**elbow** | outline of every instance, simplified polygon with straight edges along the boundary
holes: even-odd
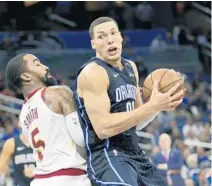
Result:
[[[115,130],[111,127],[111,123],[109,119],[105,117],[101,117],[101,120],[95,121],[92,122],[92,125],[95,132],[97,136],[100,140],[103,140],[115,135]]]
[[[101,140],[107,139],[107,136],[102,134],[97,134],[98,138]]]
[[[96,132],[98,138],[101,140],[108,139],[106,138],[110,137],[105,129],[102,129]]]
[[[97,127],[95,131],[97,136],[100,140],[108,139],[106,138],[108,138],[112,136],[112,135],[106,126],[107,126],[106,123],[102,123],[98,126],[100,126],[98,129]]]

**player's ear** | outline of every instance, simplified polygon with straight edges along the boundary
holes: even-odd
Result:
[[[21,80],[28,82],[31,81],[31,78],[29,73],[22,73],[20,76]]]
[[[92,49],[96,49],[95,44],[92,38],[91,43]]]

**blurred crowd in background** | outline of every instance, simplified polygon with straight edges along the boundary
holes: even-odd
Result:
[[[42,2],[34,1],[30,2],[26,1],[12,2],[8,2],[0,1],[0,31],[8,33],[3,39],[0,45],[0,49],[7,50],[12,57],[17,49],[50,48],[65,48],[64,42],[51,31],[83,31],[88,29],[91,22],[96,18],[102,16],[110,16],[116,20],[121,30],[129,29],[133,30],[142,29],[151,29],[161,27],[165,28],[167,31],[165,38],[159,34],[154,39],[151,44],[152,50],[163,49],[173,44],[184,45],[184,46],[191,45],[198,49],[199,53],[199,60],[203,67],[206,73],[210,73],[211,61],[210,53],[211,33],[210,19],[211,5],[211,1],[195,2],[143,2],[135,1],[131,2],[125,1],[110,1],[112,2],[98,1],[74,2],[75,1]],[[129,38],[126,37],[125,44],[130,44]]]
[[[103,1],[84,1],[80,2],[72,1],[59,1],[49,2],[29,1],[9,2],[1,1],[0,12],[1,17],[0,22],[0,28],[2,31],[27,30],[41,30],[39,31],[48,30],[70,30],[70,27],[67,27],[65,21],[57,24],[58,23],[53,24],[52,20],[57,18],[50,17],[54,13],[72,22],[72,29],[79,30],[87,30],[91,22],[95,19],[102,16],[109,16],[114,18],[118,22],[120,29],[139,29],[137,28],[146,29],[150,29],[156,26],[158,26],[156,20],[155,16],[158,10],[160,10],[158,6],[159,4],[155,2],[137,1],[109,1],[111,2]],[[185,26],[187,24],[186,19],[186,13],[190,10],[194,8],[192,3],[196,2],[180,2],[170,2],[171,9],[166,11],[171,11],[173,17],[176,18],[173,23],[174,25],[181,24]],[[211,8],[211,1],[206,1],[197,3],[202,7],[207,9],[206,10]],[[158,2],[162,5],[163,2]]]
[[[161,2],[124,2],[120,1],[110,2],[99,1],[87,2],[30,2],[6,2],[0,1],[0,31],[9,33],[3,39],[0,45],[0,50],[7,52],[9,57],[13,57],[18,49],[34,49],[38,47],[44,48],[53,47],[61,49],[66,47],[63,42],[50,31],[77,31],[88,30],[90,23],[96,18],[102,16],[109,16],[115,19],[118,23],[121,30],[128,29],[151,29],[159,27],[164,27],[167,31],[166,40],[159,35],[152,39],[149,49],[153,51],[167,48],[171,45],[190,45],[194,47],[198,50],[198,59],[202,67],[203,71],[192,72],[183,74],[185,78],[186,94],[182,105],[177,108],[174,112],[161,112],[153,122],[146,127],[143,131],[151,134],[155,137],[150,142],[146,139],[141,139],[141,143],[151,145],[151,149],[147,149],[148,155],[153,158],[157,153],[161,152],[161,148],[159,142],[159,136],[163,133],[170,135],[172,142],[172,148],[176,148],[180,150],[183,162],[178,164],[187,186],[204,186],[209,185],[206,175],[211,166],[211,148],[207,146],[191,146],[192,140],[204,142],[210,145],[212,132],[211,129],[211,38],[211,31],[207,26],[203,25],[196,27],[192,24],[189,16],[195,16],[210,19],[210,16],[207,11],[211,11],[211,1],[194,3],[196,2],[170,2],[170,10],[172,16],[171,25],[168,25],[162,12],[166,5],[162,6]],[[1,145],[8,139],[21,133],[18,127],[18,115],[13,114],[0,110],[0,143]],[[21,92],[8,89],[5,80],[3,70],[0,70],[0,94],[23,99],[23,96]],[[140,86],[142,86],[144,79],[150,72],[141,55],[136,61],[140,77]],[[59,84],[70,86],[75,74],[65,76],[59,72],[55,74]],[[124,47],[130,48],[129,38],[124,38]],[[15,42],[12,34],[19,31]],[[5,184],[5,180],[0,178],[0,186]],[[8,169],[7,175],[12,175],[12,169]],[[204,11],[197,10],[199,5]],[[162,15],[160,20],[157,15]],[[136,55],[133,51],[130,55]]]

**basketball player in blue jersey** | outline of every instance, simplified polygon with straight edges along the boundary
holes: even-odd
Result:
[[[12,163],[14,171],[14,186],[29,186],[31,181],[33,180],[35,166],[36,166],[33,154],[33,150],[30,148],[30,144],[27,141],[23,134],[21,132],[20,136],[8,139],[4,144],[3,147],[2,151],[0,155],[0,173],[4,172],[5,168],[9,166],[10,161],[12,161]]]
[[[76,90],[74,95],[79,114],[81,118],[87,152],[88,170],[89,177],[94,185],[101,186],[112,186],[116,185],[135,186],[162,186],[166,185],[165,178],[161,177],[154,166],[150,163],[148,158],[144,154],[143,150],[138,147],[138,138],[135,132],[137,125],[141,123],[144,125],[156,116],[161,111],[173,111],[182,101],[183,91],[174,94],[179,85],[176,85],[166,93],[163,94],[158,91],[158,83],[155,82],[152,94],[149,102],[142,104],[140,92],[138,85],[138,72],[134,63],[121,57],[122,51],[122,38],[117,23],[112,19],[108,17],[100,17],[92,22],[89,29],[91,40],[91,44],[97,55],[90,59],[86,64],[82,66],[77,75],[76,80]]]

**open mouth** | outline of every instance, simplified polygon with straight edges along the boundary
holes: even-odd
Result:
[[[48,77],[52,77],[49,71],[46,73],[47,78]]]
[[[115,47],[110,47],[108,50],[109,53],[112,53],[117,51],[119,49]]]

